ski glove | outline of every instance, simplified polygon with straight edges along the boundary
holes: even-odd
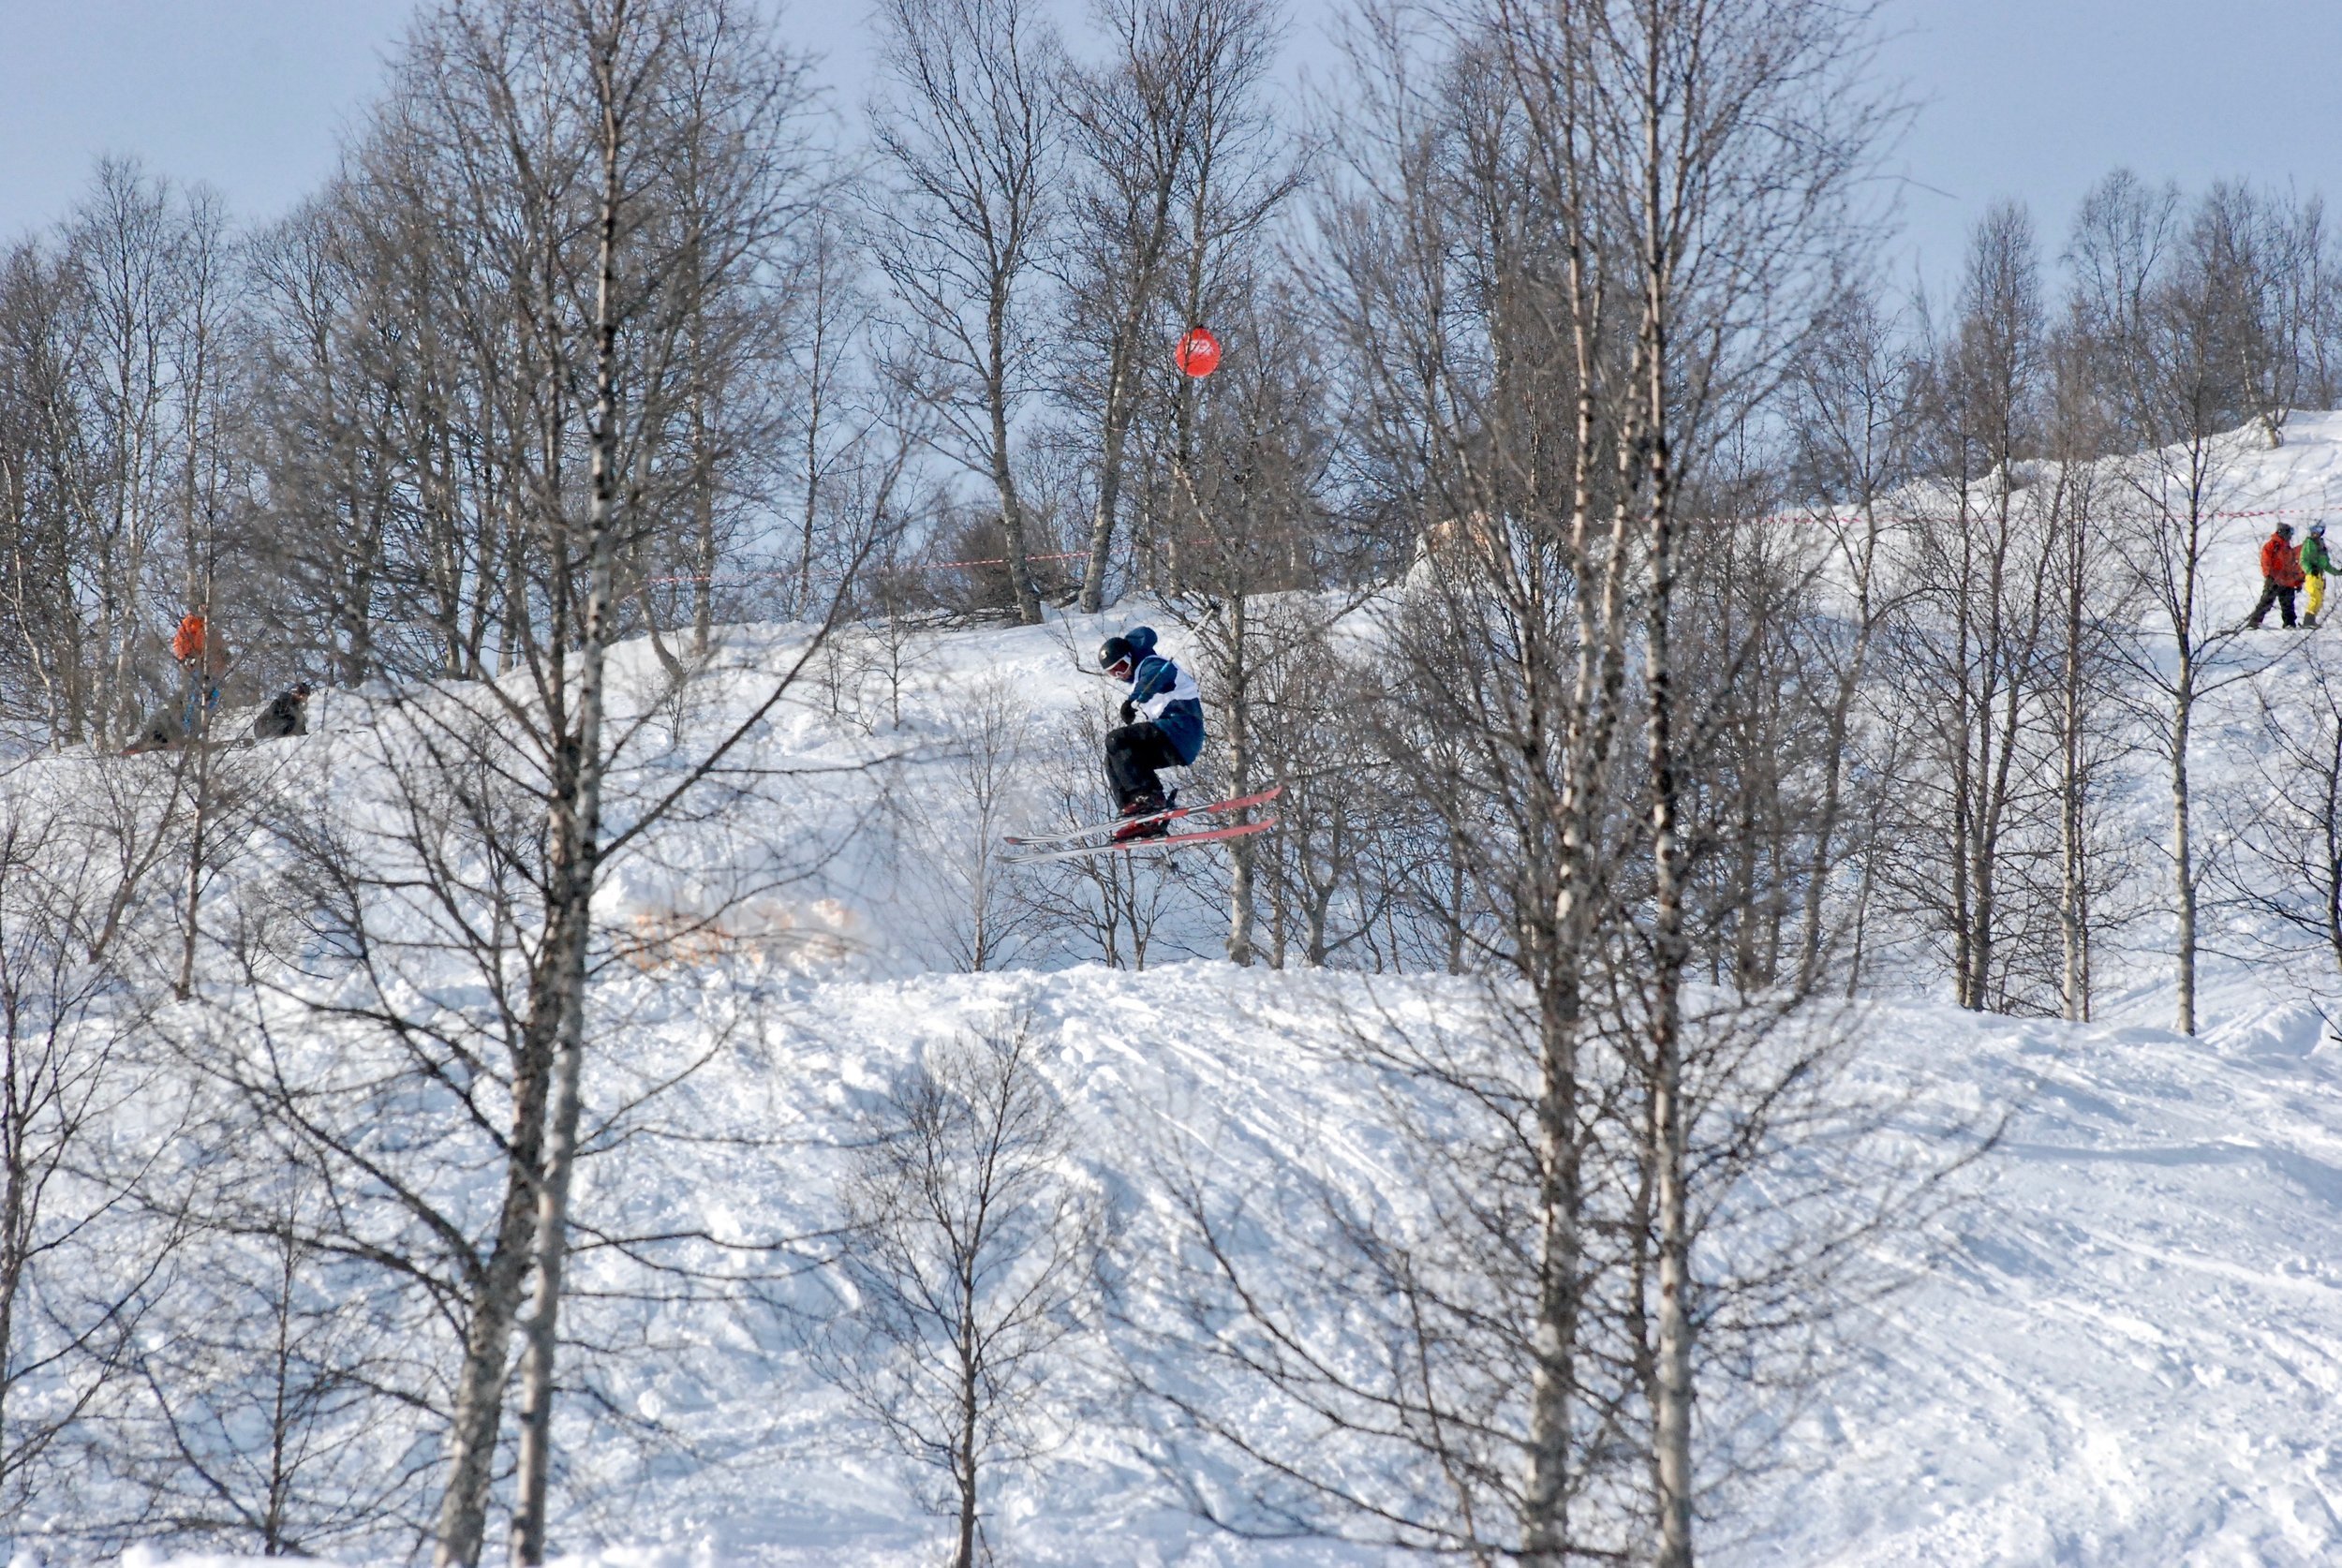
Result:
[[[1133,724],[1135,718],[1135,705],[1130,699],[1125,699],[1120,705],[1120,720],[1125,725]]]

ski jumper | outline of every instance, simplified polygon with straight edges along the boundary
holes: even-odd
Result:
[[[1125,711],[1134,720],[1109,732],[1105,742],[1105,767],[1119,809],[1162,794],[1157,769],[1192,764],[1204,747],[1205,729],[1200,691],[1193,678],[1167,658],[1149,653],[1134,667]]]
[[[2314,621],[2322,610],[2326,577],[2331,566],[2331,559],[2323,537],[2314,532],[2303,541],[2299,551],[2299,564],[2305,578],[2305,592],[2303,606],[2305,620]]]
[[[2286,532],[2274,533],[2262,545],[2260,561],[2265,586],[2247,624],[2258,630],[2273,605],[2280,610],[2283,627],[2290,629],[2297,625],[2294,594],[2303,584],[2304,575],[2298,552]]]

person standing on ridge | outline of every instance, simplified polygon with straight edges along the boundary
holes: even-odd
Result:
[[[217,705],[220,680],[232,659],[228,647],[200,614],[189,614],[180,622],[171,643],[172,654],[187,682],[187,692],[183,716],[183,729],[189,737],[199,734],[210,711]]]
[[[2294,596],[2304,581],[2300,554],[2292,542],[2293,530],[2290,524],[2280,523],[2261,547],[2260,561],[2265,586],[2247,624],[2251,629],[2260,629],[2273,603],[2280,609],[2284,628],[2292,629],[2297,625]]]
[[[2325,540],[2327,524],[2321,519],[2312,523],[2299,552],[2299,564],[2305,579],[2304,613],[2301,624],[2305,629],[2315,629],[2324,599],[2325,580],[2331,561]]]
[[[1119,707],[1122,724],[1104,738],[1105,768],[1121,817],[1131,820],[1114,831],[1114,841],[1162,836],[1169,830],[1167,821],[1143,821],[1171,808],[1173,797],[1164,793],[1156,773],[1160,768],[1191,765],[1204,747],[1205,727],[1199,688],[1191,676],[1155,650],[1158,637],[1151,628],[1138,626],[1103,642],[1098,654],[1098,666],[1114,679],[1129,682],[1129,693]]]

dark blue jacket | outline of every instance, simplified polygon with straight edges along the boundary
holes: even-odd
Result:
[[[1148,718],[1153,721],[1164,733],[1178,755],[1182,765],[1191,765],[1202,750],[1206,736],[1200,689],[1191,678],[1167,658],[1150,654],[1139,661],[1133,673],[1129,701]]]

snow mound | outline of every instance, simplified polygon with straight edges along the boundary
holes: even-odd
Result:
[[[1713,1521],[1709,1561],[1871,1568],[2069,1562],[2321,1563],[2342,1557],[2342,1439],[2331,1427],[2342,1362],[2342,1050],[2258,1051],[2248,1030],[2226,1047],[2142,1028],[2020,1022],[1914,1004],[1879,1007],[1866,1017],[1867,1072],[1920,1088],[1916,1115],[2005,1110],[2010,1117],[1984,1193],[1904,1293],[1846,1330],[1847,1367],[1820,1390],[1756,1513]],[[1051,1084],[1075,1115],[1079,1161],[1101,1186],[1145,1200],[1152,1155],[1176,1142],[1222,1191],[1265,1191],[1281,1162],[1304,1158],[1361,1204],[1389,1191],[1377,1085],[1326,1048],[1333,1020],[1460,1006],[1456,982],[1253,971],[1195,961],[1134,973],[1089,965],[1051,973],[801,982],[760,1051],[725,1063],[699,1092],[712,1101],[767,1103],[775,1061],[817,1100],[811,1118],[840,1112],[935,1044],[1014,1016],[1030,1020]],[[663,1413],[726,1462],[654,1480],[615,1472],[599,1478],[653,1545],[572,1560],[607,1568],[649,1564],[912,1567],[932,1560],[934,1536],[802,1362],[751,1340],[710,1349],[691,1396]],[[1120,1442],[1104,1430],[1085,1432],[999,1498],[997,1528],[1017,1561],[1035,1564],[1298,1568],[1382,1559],[1326,1545],[1243,1543],[1190,1520]],[[749,1233],[802,1231],[824,1219],[825,1184],[758,1187],[709,1170],[609,1195],[636,1216],[690,1214]]]

